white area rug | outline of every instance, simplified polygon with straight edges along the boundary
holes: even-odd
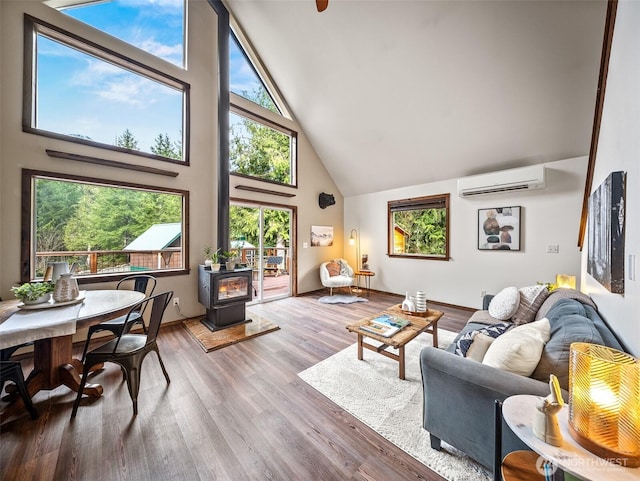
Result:
[[[363,362],[357,359],[357,346],[354,344],[306,370],[299,373],[299,377],[384,437],[422,463],[450,481],[491,481],[492,475],[481,466],[456,449],[443,443],[443,451],[436,451],[430,447],[429,433],[422,428],[422,386],[419,362],[419,352],[423,347],[432,345],[432,335],[423,333],[405,347],[406,364],[405,381],[398,379],[398,363],[374,352],[365,350]],[[440,329],[438,333],[440,348],[448,346],[455,337],[454,333]],[[452,409],[456,401],[452,400]]]
[[[339,295],[338,294],[331,296],[323,296],[318,299],[319,302],[325,304],[337,304],[341,303],[348,304],[358,302],[367,302],[369,301],[365,298],[349,295]]]

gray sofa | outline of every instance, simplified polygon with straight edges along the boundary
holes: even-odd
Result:
[[[493,469],[495,432],[494,421],[495,400],[503,400],[511,395],[526,394],[545,396],[549,394],[549,374],[553,373],[559,378],[565,400],[568,401],[568,369],[569,347],[572,342],[588,342],[607,345],[616,349],[625,350],[599,315],[591,299],[577,291],[560,289],[550,294],[540,308],[536,318],[548,317],[551,328],[551,336],[544,348],[541,360],[530,378],[500,370],[454,354],[455,341],[446,351],[429,347],[422,350],[420,355],[423,389],[423,427],[430,433],[431,447],[440,451],[442,441],[457,448],[487,468]],[[528,448],[502,423],[502,455],[515,450]],[[477,311],[455,340],[465,333],[484,327],[493,321],[486,311]],[[492,296],[487,296],[484,301],[485,310]]]

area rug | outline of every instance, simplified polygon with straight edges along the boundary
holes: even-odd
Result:
[[[429,433],[422,428],[422,387],[418,353],[423,347],[432,345],[432,335],[424,333],[406,345],[406,369],[404,382],[398,378],[398,363],[374,352],[364,351],[364,361],[357,360],[357,346],[354,344],[306,370],[298,374],[299,377],[388,440],[434,471],[450,481],[492,481],[492,475],[484,468],[456,449],[444,443],[442,452],[430,448]],[[454,333],[440,329],[438,333],[440,348],[448,346],[455,337]]]
[[[365,298],[349,295],[340,295],[336,294],[338,295],[320,297],[318,300],[320,303],[327,304],[338,304],[340,303],[347,304],[359,302],[367,302],[369,301]]]
[[[262,318],[247,311],[247,317],[253,321],[247,323],[215,331],[211,331],[197,319],[190,319],[183,322],[185,328],[198,343],[205,352],[209,352],[271,332],[278,330],[279,326],[270,321]]]

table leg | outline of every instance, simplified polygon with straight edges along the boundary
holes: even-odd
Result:
[[[358,334],[357,352],[358,360],[363,360],[363,336],[360,334]]]
[[[398,355],[399,367],[399,377],[401,380],[405,380],[405,346],[398,347],[399,351]]]
[[[435,321],[432,325],[433,346],[433,347],[438,348],[438,333],[437,322],[439,321]]]

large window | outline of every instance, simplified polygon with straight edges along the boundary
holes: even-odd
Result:
[[[23,233],[29,237],[23,240],[22,281],[41,279],[48,263],[58,261],[77,262],[79,279],[102,280],[141,271],[159,273],[184,273],[188,266],[187,246],[188,192],[142,185],[117,183],[96,179],[35,171],[24,169],[23,174]]]
[[[185,2],[181,0],[112,0],[106,1],[96,0],[92,1],[82,0],[46,0],[44,3],[66,14],[130,44],[144,51],[181,67],[184,67],[184,36]]]
[[[25,16],[25,91],[23,111],[23,129],[28,132],[174,162],[188,163],[188,113],[189,85],[181,81],[58,28],[29,16]]]
[[[388,201],[388,256],[448,260],[449,258],[449,194],[438,195],[392,201]]]
[[[291,185],[295,185],[295,171],[296,133],[284,127],[252,114],[232,107],[230,115],[230,128],[229,149],[230,169],[231,173],[253,177],[272,182]]]

